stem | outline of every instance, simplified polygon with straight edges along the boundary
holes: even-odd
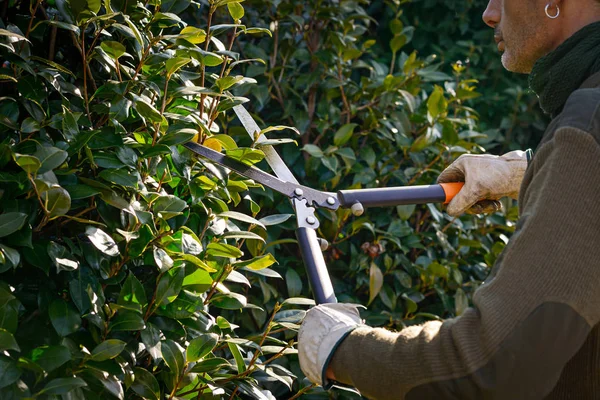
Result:
[[[81,32],[81,48],[82,62],[84,66],[87,66],[87,56],[85,48],[85,32],[87,25],[83,25]],[[84,72],[83,82],[84,90],[84,94],[86,110],[88,119],[91,121],[91,116],[89,108],[89,101],[87,87],[87,73]]]
[[[212,17],[215,10],[214,6],[211,6],[209,10],[207,28],[207,33],[205,45],[205,51],[208,51],[208,48],[210,40],[210,30],[212,21]],[[205,83],[205,77],[206,71],[205,73],[206,66],[202,62],[201,69],[201,86],[204,87]],[[204,112],[204,102],[205,96],[203,93],[200,98],[200,115],[201,119]]]
[[[216,110],[218,103],[216,100],[218,98],[213,97],[209,108],[210,110],[209,114],[210,116],[210,120],[208,126],[209,131],[217,116]],[[235,38],[237,32],[237,28],[235,26],[234,31],[229,44],[228,51],[231,51]],[[219,78],[223,78],[227,66],[228,58],[225,58],[219,77]]]
[[[308,391],[317,386],[314,383],[310,385],[303,388],[290,398],[287,400],[294,400],[298,398]]]
[[[346,123],[350,123],[351,119],[351,111],[350,106],[347,99],[343,85],[343,77],[341,65],[338,61],[338,77],[340,84],[340,90],[342,98],[346,112]]]

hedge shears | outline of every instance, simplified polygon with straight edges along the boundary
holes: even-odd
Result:
[[[300,184],[275,149],[270,145],[264,145],[260,148],[265,154],[265,159],[276,176],[271,175],[254,166],[248,165],[198,143],[188,142],[185,147],[197,154],[217,164],[276,191],[288,197],[292,202],[297,218],[296,234],[313,293],[317,304],[337,302],[323,256],[321,243],[327,243],[318,239],[316,232],[319,226],[319,222],[315,215],[316,208],[322,207],[331,210],[336,210],[340,207],[350,209],[354,215],[361,215],[367,207],[388,207],[400,205],[432,203],[447,203],[462,189],[463,183],[447,183],[399,187],[341,190],[336,193],[320,191]],[[261,131],[255,121],[243,106],[237,105],[233,109],[245,129],[253,140]],[[263,134],[255,140],[259,144],[268,140]]]

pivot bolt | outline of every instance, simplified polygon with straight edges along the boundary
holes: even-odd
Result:
[[[300,196],[304,195],[303,194],[303,190],[299,188],[296,188],[294,191],[295,195]]]
[[[311,225],[314,225],[316,223],[316,219],[313,217],[307,217],[306,220],[307,223]]]
[[[327,200],[326,200],[329,205],[334,205],[335,203],[335,199],[332,197],[328,197]]]
[[[351,206],[351,211],[354,216],[359,216],[363,214],[364,212],[364,208],[361,203],[357,202]]]

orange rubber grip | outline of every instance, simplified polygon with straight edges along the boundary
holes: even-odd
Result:
[[[450,202],[454,197],[462,188],[464,186],[464,182],[455,182],[453,183],[440,183],[445,193],[446,197],[444,204],[446,204]]]

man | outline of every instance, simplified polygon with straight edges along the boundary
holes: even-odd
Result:
[[[553,118],[523,176],[526,163],[522,152],[499,156],[463,156],[441,174],[440,181],[465,180],[465,187],[449,206],[448,212],[454,215],[464,212],[483,199],[494,200],[504,195],[518,196],[521,215],[516,231],[486,281],[474,295],[474,307],[468,309],[459,317],[442,322],[432,321],[394,333],[361,325],[357,306],[348,304],[320,305],[309,311],[299,333],[299,355],[302,369],[310,380],[325,386],[337,383],[355,386],[367,397],[381,399],[503,399],[568,399],[583,400],[600,399],[600,201],[596,198],[600,189],[600,87],[600,3],[595,0],[491,0],[483,15],[484,22],[493,28],[505,68],[511,71],[530,74],[530,86],[539,96],[541,107]]]

